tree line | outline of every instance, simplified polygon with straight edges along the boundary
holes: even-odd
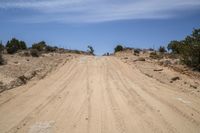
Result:
[[[50,52],[54,52],[60,49],[64,50],[63,51],[67,50],[65,51],[75,53],[81,54],[81,53],[94,55],[94,51],[93,47],[89,45],[88,48],[87,52],[78,50],[70,50],[59,48],[56,46],[51,46],[47,44],[46,43],[45,41],[41,41],[37,43],[31,44],[33,45],[29,48],[28,48],[26,43],[24,41],[16,39],[17,38],[13,38],[10,40],[6,42],[5,47],[1,41],[0,44],[0,50],[1,54],[4,50],[6,50],[8,54],[14,54],[19,51],[21,50],[25,50],[30,49],[33,53]]]
[[[39,51],[43,51],[52,52],[56,50],[57,48],[56,46],[52,47],[54,46],[47,45],[45,41],[41,41],[37,43],[31,44],[33,45],[29,48],[28,48],[26,43],[23,41],[19,40],[15,38],[10,39],[12,40],[7,41],[6,45],[4,46],[1,41],[0,46],[0,50],[1,52],[5,50],[6,50],[8,54],[13,54],[21,50],[34,49]]]

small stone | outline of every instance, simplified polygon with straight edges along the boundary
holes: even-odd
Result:
[[[190,85],[191,88],[197,89],[197,86],[193,85]]]
[[[136,60],[139,61],[145,61],[145,58],[141,57],[140,57]]]
[[[154,71],[163,71],[163,69],[154,69]]]
[[[170,79],[173,81],[180,80],[180,77],[176,76]]]

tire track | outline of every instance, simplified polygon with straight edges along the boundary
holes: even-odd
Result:
[[[163,99],[159,96],[150,91],[151,90],[146,89],[146,86],[149,86],[148,83],[142,84],[138,82],[136,81],[138,80],[131,79],[133,78],[129,75],[131,74],[127,74],[123,71],[120,71],[125,75],[127,75],[127,78],[131,81],[136,83],[139,84],[142,90],[147,93],[153,98],[158,101],[161,102],[173,110],[179,115],[180,115],[186,119],[193,123],[197,126],[199,126],[200,124],[200,122],[196,120],[190,116],[186,114],[179,109],[174,105],[172,104],[174,103],[170,103]],[[115,62],[113,61],[111,62],[117,66],[121,66],[120,65],[119,62],[118,64],[116,60]]]
[[[54,94],[47,97],[45,101],[45,102],[42,103],[36,107],[27,115],[15,126],[6,132],[7,133],[14,133],[16,132],[26,124],[27,122],[32,120],[33,118],[34,120],[34,116],[38,114],[47,106],[55,100],[58,96],[57,94],[59,94],[63,92],[66,88],[73,80],[77,75],[80,72],[78,71],[74,71],[74,72],[73,74],[71,70],[71,73],[68,73],[72,75],[68,78],[67,83],[66,85],[65,85],[60,89],[54,92]],[[75,68],[76,67],[72,68],[75,69]]]
[[[168,132],[175,133],[177,133],[178,132],[175,127],[173,127],[169,122],[168,123],[160,113],[158,116],[158,113],[156,109],[154,107],[147,103],[147,101],[140,95],[139,95],[137,91],[134,90],[137,88],[132,88],[132,85],[124,78],[122,79],[123,76],[120,76],[116,71],[112,71],[111,73],[110,71],[110,76],[117,86],[120,86],[120,83],[123,87],[123,89],[119,89],[121,88],[117,87],[117,90],[122,93],[122,96],[128,101],[124,101],[127,103],[131,105],[133,107],[129,110],[133,110],[139,115],[141,115],[147,117],[142,121],[145,122],[153,132],[162,132],[157,125],[152,122],[153,121],[152,117],[157,118],[155,117],[159,117],[159,118],[167,128]],[[153,116],[151,117],[150,117],[144,113],[149,112],[150,111]],[[121,81],[116,83],[116,79],[118,79],[117,81]],[[114,67],[110,70],[115,70]],[[148,109],[148,111],[145,110]]]

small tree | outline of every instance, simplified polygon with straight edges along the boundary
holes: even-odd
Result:
[[[0,53],[0,65],[3,65],[5,61],[4,60],[2,56],[2,53]]]
[[[141,50],[139,49],[134,49],[134,55],[139,55]]]
[[[124,49],[122,45],[117,45],[114,50],[115,53],[120,51],[124,51],[122,50]]]
[[[15,38],[11,39],[11,40],[7,42],[6,47],[7,51],[9,54],[13,54],[17,52],[19,48],[19,41],[16,39]]]
[[[23,50],[27,48],[26,43],[23,41],[19,41],[18,39],[14,38],[11,39],[11,40],[7,42],[6,47],[7,51],[9,54],[13,54],[17,52],[19,50]]]
[[[181,51],[180,46],[181,42],[175,40],[173,41],[172,41],[168,44],[167,48],[170,52],[171,49],[172,53],[176,54],[180,54],[180,49]]]
[[[0,42],[0,65],[2,65],[6,62],[5,61],[2,56],[2,52],[4,49],[4,44],[3,46],[2,42]]]
[[[23,41],[19,41],[19,46],[21,50],[23,50],[27,49],[26,43]]]
[[[94,55],[94,50],[92,46],[88,45],[88,52],[93,55]]]
[[[166,51],[165,47],[164,46],[160,46],[158,50],[160,53],[165,53]]]
[[[4,49],[4,44],[3,46],[2,42],[0,42],[0,54]]]
[[[200,72],[200,29],[194,29],[191,35],[187,36],[184,40],[180,41],[171,41],[168,46],[168,49],[173,51],[172,52],[180,55],[181,59],[186,65],[197,68]]]

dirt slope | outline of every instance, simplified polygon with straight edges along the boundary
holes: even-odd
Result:
[[[135,67],[131,67],[114,57],[81,57],[71,61],[49,76],[41,80],[36,85],[28,85],[4,92],[0,95],[0,133],[7,133],[17,132],[22,133],[105,133],[132,133],[141,132],[139,133],[150,132],[198,133],[200,130],[200,100],[198,97],[192,96],[180,91],[171,85],[164,84],[154,79],[148,77],[142,73]]]

